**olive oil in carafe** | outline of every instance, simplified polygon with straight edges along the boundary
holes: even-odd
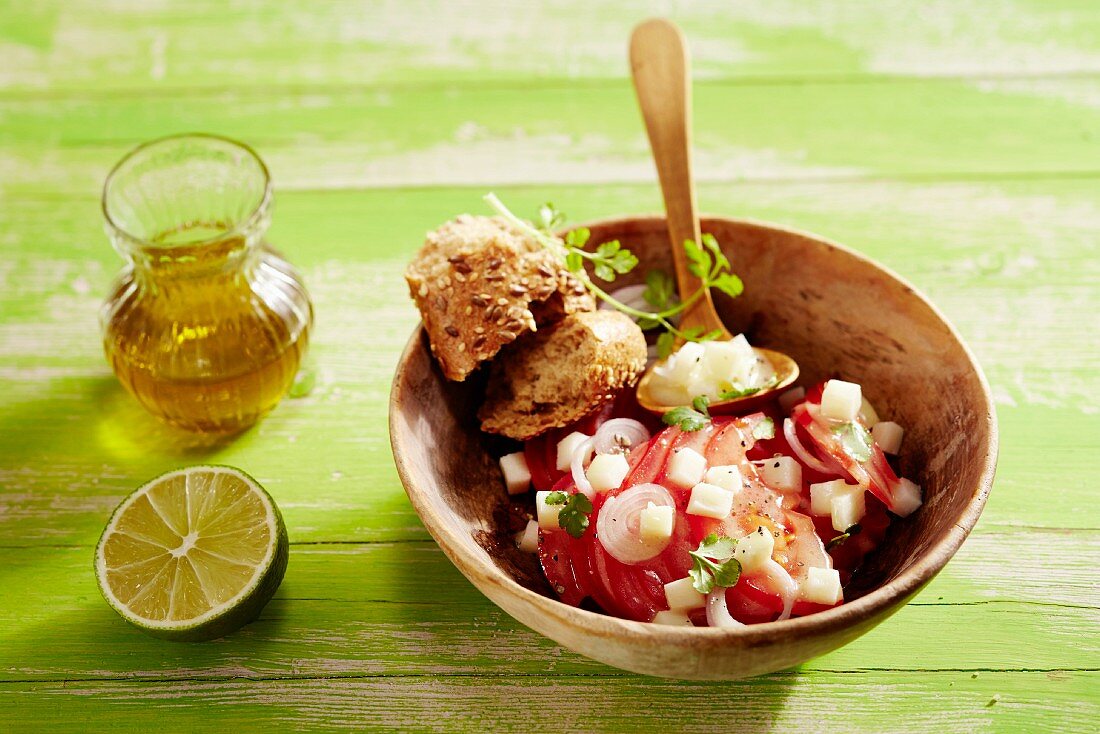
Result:
[[[227,229],[218,223],[199,223],[177,228],[150,239],[150,245],[121,278],[105,309],[105,350],[112,367],[124,386],[151,412],[179,427],[210,433],[232,433],[249,426],[272,409],[289,390],[307,347],[312,313],[304,287],[294,269],[264,243],[249,245],[241,236],[210,240]]]

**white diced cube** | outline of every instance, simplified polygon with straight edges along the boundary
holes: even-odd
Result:
[[[683,626],[692,627],[693,624],[687,614],[682,611],[657,611],[651,623],[672,626]]]
[[[657,542],[666,540],[671,537],[674,526],[674,508],[670,506],[660,506],[650,501],[645,509],[641,511],[639,521],[639,535],[644,542]]]
[[[735,494],[743,488],[743,482],[739,467],[734,465],[712,466],[704,472],[703,482],[720,487]]]
[[[509,495],[515,495],[525,492],[529,489],[531,481],[531,474],[523,451],[504,455],[499,462],[504,479]]]
[[[619,487],[629,472],[630,466],[625,456],[621,453],[608,453],[595,456],[589,466],[586,475],[595,492],[602,493]]]
[[[861,521],[865,514],[865,490],[857,485],[848,485],[845,490],[834,493],[831,506],[831,516],[833,529],[841,533]]]
[[[879,421],[879,416],[869,401],[865,397],[861,397],[861,406],[858,414],[861,419],[868,428],[873,428]]]
[[[538,491],[536,494],[536,505],[538,525],[541,529],[550,531],[559,529],[559,516],[561,511],[565,506],[561,504],[551,505],[546,505],[546,498],[552,492],[548,491]]]
[[[804,400],[806,393],[804,387],[797,387],[786,391],[779,398],[779,405],[783,412],[789,413],[793,406]]]
[[[900,447],[904,432],[902,428],[899,424],[888,421],[884,421],[875,424],[871,431],[872,436],[875,442],[886,454],[897,455]]]
[[[774,547],[774,538],[770,532],[760,526],[757,530],[737,540],[733,557],[740,562],[743,571],[752,572],[762,567],[771,557]]]
[[[718,519],[725,519],[730,513],[732,509],[734,493],[717,486],[701,482],[693,486],[686,512],[690,514]]]
[[[703,372],[709,376],[711,380],[719,382],[737,382],[743,384],[755,357],[754,353],[743,336],[729,341],[712,341],[704,343],[704,353],[701,363]]]
[[[907,516],[920,507],[922,503],[921,490],[920,486],[905,478],[900,478],[898,483],[895,487],[894,496],[894,502],[890,510],[901,517]]]
[[[800,463],[792,457],[786,456],[779,456],[757,463],[758,473],[762,481],[771,488],[783,493],[801,492],[802,486],[802,468]]]
[[[531,520],[524,529],[515,535],[516,546],[522,551],[527,552],[537,552],[538,548],[539,532],[539,525],[537,521]]]
[[[580,432],[574,431],[562,439],[557,445],[556,468],[559,471],[569,471],[571,467],[572,459],[574,453],[579,445],[592,437]],[[584,456],[584,461],[588,461],[588,456]]]
[[[704,352],[703,344],[688,341],[662,363],[659,363],[654,369],[658,376],[663,377],[673,383],[685,385],[691,380],[692,374],[700,365]]]
[[[815,515],[827,515],[831,514],[832,499],[835,493],[845,491],[846,483],[840,479],[814,484],[810,484],[811,509],[811,513]]]
[[[693,588],[693,578],[685,577],[664,585],[665,595],[670,610],[685,610],[703,607],[706,601],[704,596]]]
[[[810,602],[828,605],[834,605],[842,600],[843,592],[838,571],[834,569],[811,567],[807,569],[807,575],[801,584],[800,593],[801,598]]]
[[[827,382],[823,391],[821,402],[821,412],[824,417],[832,420],[846,422],[854,420],[857,416],[862,403],[861,387],[857,384],[834,379]]]
[[[700,454],[691,448],[674,449],[668,465],[667,477],[669,481],[684,488],[691,487],[700,482],[703,478],[707,465],[706,459]]]

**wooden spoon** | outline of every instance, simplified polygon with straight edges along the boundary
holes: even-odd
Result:
[[[701,235],[691,168],[690,131],[690,62],[682,33],[676,25],[666,19],[651,19],[640,24],[633,31],[630,43],[630,58],[633,80],[655,161],[665,204],[679,296],[684,301],[701,287],[702,280],[690,272],[683,244],[686,239],[700,243]],[[771,399],[776,392],[790,386],[798,376],[798,365],[787,355],[767,349],[753,348],[757,356],[770,362],[775,372],[776,380],[773,386],[748,396],[714,403],[708,407],[713,412],[726,413],[745,410]],[[681,314],[679,329],[701,328],[703,333],[718,331],[718,340],[728,340],[733,337],[718,316],[709,289]],[[642,407],[656,413],[663,413],[677,406],[662,404],[651,397],[648,388],[652,374],[652,366],[643,376],[637,387],[637,400]],[[678,338],[677,349],[685,342]]]

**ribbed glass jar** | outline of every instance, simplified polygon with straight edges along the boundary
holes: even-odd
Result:
[[[263,240],[271,221],[272,191],[268,170],[255,152],[241,143],[207,134],[169,137],[140,146],[125,157],[108,176],[103,193],[103,209],[109,239],[127,264],[100,312],[107,358],[124,386],[150,413],[187,430],[224,434],[246,429],[273,408],[289,389],[305,353],[313,315],[309,297],[298,272]]]

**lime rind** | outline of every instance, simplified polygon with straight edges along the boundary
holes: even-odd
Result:
[[[107,603],[124,619],[151,635],[179,641],[197,641],[213,639],[230,633],[256,619],[280,585],[288,565],[289,545],[284,522],[278,507],[264,488],[251,476],[237,468],[220,465],[198,465],[168,472],[147,482],[127,496],[112,514],[96,546],[94,564],[97,583]],[[183,620],[155,620],[138,615],[116,597],[107,580],[107,566],[104,548],[106,541],[116,530],[119,521],[134,502],[148,495],[150,490],[180,476],[185,477],[195,473],[229,474],[244,482],[260,500],[265,509],[265,520],[271,540],[264,557],[254,568],[251,578],[235,595],[194,618]]]

